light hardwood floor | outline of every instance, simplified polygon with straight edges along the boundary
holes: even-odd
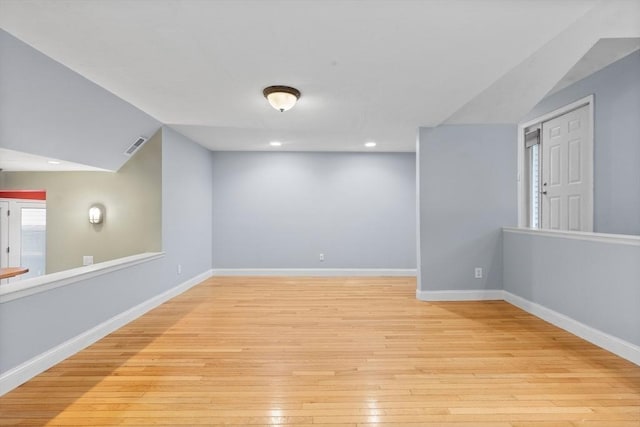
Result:
[[[640,426],[640,368],[503,302],[426,303],[415,300],[415,280],[406,278],[213,278],[199,285],[0,398],[0,424],[47,425],[271,425],[286,424],[372,426],[409,425],[558,427],[579,426]]]

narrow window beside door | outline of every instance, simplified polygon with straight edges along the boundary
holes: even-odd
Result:
[[[540,139],[540,130],[539,126],[526,131],[525,138],[525,150],[526,162],[528,173],[526,174],[527,180],[528,198],[528,225],[533,228],[540,228],[540,179],[539,175],[540,167],[539,155]]]

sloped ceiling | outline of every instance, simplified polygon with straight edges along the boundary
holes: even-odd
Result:
[[[50,157],[45,157],[28,153],[0,148],[0,171],[91,171],[105,171],[107,170],[98,168]]]
[[[25,170],[25,157],[12,155],[12,151],[18,151],[54,159],[65,160],[76,164],[60,164],[60,171],[65,165],[73,170],[98,168],[117,171],[128,159],[124,152],[140,136],[151,137],[161,125],[157,120],[76,73],[72,71],[5,32],[0,30],[0,147],[11,151],[0,151],[0,164],[4,164],[7,170]],[[40,163],[46,170],[47,166],[42,162],[28,161],[33,168]]]
[[[364,151],[363,142],[375,140],[382,151],[414,151],[417,127],[451,123],[515,122],[540,100],[601,37],[631,37],[640,30],[636,1],[559,0],[555,1],[524,0],[326,1],[200,1],[192,0],[118,1],[28,1],[0,0],[0,26],[21,40],[206,147],[216,150],[267,150],[269,141],[279,139],[287,150]],[[298,106],[284,114],[273,110],[260,93],[264,87],[274,84],[293,85],[303,92]]]
[[[632,38],[640,36],[640,1],[632,0],[612,1],[601,2],[546,44],[500,78],[466,104],[445,121],[449,124],[476,123],[516,123],[542,99],[572,68],[602,38]],[[531,30],[537,30],[537,22],[531,22]]]
[[[568,72],[552,89],[548,95],[555,93],[568,86],[594,73],[640,49],[640,38],[603,38],[598,41]]]

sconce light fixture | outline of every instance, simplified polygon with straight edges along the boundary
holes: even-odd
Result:
[[[90,207],[89,212],[89,222],[92,224],[98,224],[102,223],[103,219],[103,209],[102,209],[98,206],[93,205],[95,206]]]

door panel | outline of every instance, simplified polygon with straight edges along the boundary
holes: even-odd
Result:
[[[568,229],[572,231],[581,231],[581,205],[582,199],[580,195],[574,195],[568,197],[568,221],[569,219]]]
[[[541,228],[580,231],[593,231],[593,148],[589,120],[589,106],[584,106],[543,123],[541,147],[542,151],[542,196],[541,200],[542,210]]]
[[[549,199],[549,228],[559,230],[561,222],[560,218],[562,209],[561,208],[561,199],[558,197],[553,197]]]
[[[568,131],[571,132],[576,131],[574,130],[579,130],[581,126],[581,122],[580,119],[575,119],[569,121]]]
[[[578,139],[569,141],[568,166],[568,182],[571,184],[579,184],[581,181],[581,141]]]
[[[557,186],[562,185],[561,174],[561,160],[562,162],[560,146],[556,145],[551,147],[550,148],[550,154],[549,158],[550,166],[550,176],[548,184],[551,186]]]

